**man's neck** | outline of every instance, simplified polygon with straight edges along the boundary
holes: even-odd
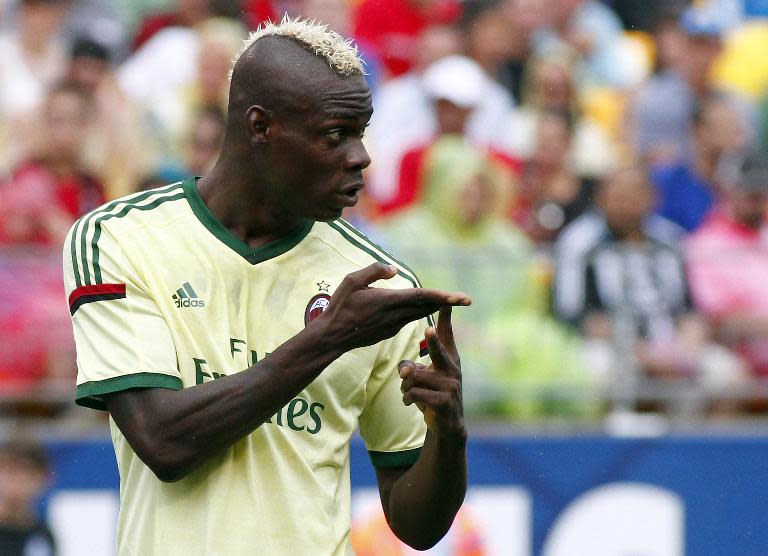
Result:
[[[34,523],[34,516],[26,509],[13,506],[7,503],[0,503],[0,524],[7,526],[16,528],[27,527]]]
[[[60,178],[64,178],[78,174],[78,166],[75,161],[65,160],[58,160],[54,158],[48,157],[45,160],[45,165],[52,174]]]
[[[234,175],[226,170],[227,166],[234,168],[242,167],[242,165],[233,163],[218,163],[208,175],[198,180],[197,186],[200,197],[214,217],[237,237],[251,248],[255,249],[283,237],[301,225],[301,221],[289,219],[279,214],[271,207],[262,194],[263,190],[250,178]]]
[[[695,173],[707,183],[713,184],[716,173],[718,156],[711,152],[696,143],[694,150],[694,158],[693,165]]]

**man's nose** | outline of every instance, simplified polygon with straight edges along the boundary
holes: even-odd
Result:
[[[371,159],[362,140],[357,139],[351,147],[347,156],[347,167],[351,170],[361,170],[366,168],[371,164]]]

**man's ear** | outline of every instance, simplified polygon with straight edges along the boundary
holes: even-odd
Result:
[[[252,105],[246,112],[246,119],[249,139],[252,144],[265,143],[267,142],[272,131],[273,123],[273,119],[271,113],[266,109],[259,105]]]

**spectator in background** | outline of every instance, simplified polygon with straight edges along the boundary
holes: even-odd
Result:
[[[733,170],[723,172],[726,177],[722,203],[708,217],[702,226],[686,242],[686,255],[694,304],[714,325],[721,340],[743,354],[749,362],[756,377],[768,377],[768,291],[765,286],[765,278],[768,274],[768,238],[765,227],[766,216],[768,209],[768,157],[762,152],[749,155],[733,165]]]
[[[656,25],[658,16],[661,12],[670,8],[674,8],[681,10],[688,4],[688,0],[608,0],[606,2],[612,9],[620,19],[625,29],[635,31],[651,32]]]
[[[275,22],[279,20],[276,3],[271,0],[243,0],[241,6],[245,22],[249,29],[256,29],[262,24],[270,21]],[[239,1],[232,2],[229,0],[213,0],[215,4],[228,3],[232,6],[237,6]]]
[[[661,74],[668,71],[675,71],[683,62],[679,59],[685,56],[688,38],[680,23],[680,19],[685,10],[684,1],[682,2],[674,2],[670,5],[659,8],[653,16],[651,29],[649,29],[655,50],[654,63],[655,61],[654,74]]]
[[[227,8],[227,2],[222,2],[222,10],[211,10],[211,16],[202,21],[196,27],[176,26],[166,27],[158,31],[120,66],[118,73],[118,81],[121,88],[131,100],[152,106],[169,91],[188,86],[199,78],[198,71],[202,52],[205,47],[202,40],[200,29],[205,27],[209,20],[228,20],[232,26],[241,28],[241,34],[246,34],[239,17],[231,17],[231,10]],[[219,11],[230,15],[217,15]],[[174,60],[171,65],[167,60]],[[218,5],[214,2],[212,6]]]
[[[500,135],[508,111],[512,109],[511,101],[502,88],[489,79],[477,65],[465,58],[455,58],[462,47],[461,37],[453,28],[440,26],[426,28],[422,36],[417,69],[384,84],[374,99],[374,111],[366,137],[374,162],[371,171],[372,196],[384,202],[394,194],[400,160],[408,150],[430,141],[436,135],[437,123],[433,103],[423,79],[424,71],[445,58],[455,61],[440,66],[442,79],[462,89],[483,87],[482,100],[468,118],[465,133],[476,145],[492,145]],[[466,70],[471,67],[469,77],[476,82],[466,83]]]
[[[527,65],[534,52],[534,39],[538,30],[544,25],[550,16],[551,0],[505,0],[504,7],[504,20],[507,26],[508,56],[499,70],[498,79],[516,101],[522,98],[523,76],[527,71]]]
[[[41,131],[34,155],[17,166],[8,180],[0,186],[0,245],[22,245],[59,246],[71,225],[78,217],[102,204],[105,200],[101,180],[87,171],[81,161],[90,121],[91,99],[80,86],[70,83],[64,83],[54,87],[49,93],[42,109]]]
[[[507,108],[505,93],[488,79],[480,66],[468,58],[460,56],[450,56],[435,62],[423,73],[422,84],[432,105],[436,123],[435,135],[424,143],[406,152],[399,164],[399,172],[396,190],[389,200],[381,204],[380,210],[381,214],[387,216],[410,206],[420,200],[422,181],[424,177],[423,167],[433,145],[445,136],[453,136],[462,141],[471,141],[466,135],[470,116],[484,104],[493,110],[498,108],[490,107],[489,95],[498,94],[499,112],[504,112]],[[517,170],[517,162],[490,148],[486,150],[500,162],[508,165],[513,172]]]
[[[196,57],[195,79],[178,86],[169,88],[157,96],[154,102],[147,105],[152,121],[158,125],[159,144],[158,149],[162,156],[172,160],[184,159],[184,143],[190,132],[197,114],[208,108],[215,108],[226,112],[229,87],[229,73],[233,59],[240,49],[247,30],[240,23],[224,18],[208,19],[195,29],[198,45]]]
[[[632,80],[631,65],[622,56],[623,52],[622,48],[623,30],[621,22],[614,12],[605,4],[596,0],[561,0],[553,5],[548,24],[537,36],[535,47],[537,53],[544,56],[567,52],[578,62],[576,67],[577,79],[581,88],[602,86],[621,88],[630,84]]]
[[[47,525],[39,519],[36,505],[51,481],[51,467],[48,457],[43,448],[35,444],[13,441],[0,447],[0,553],[4,556],[54,556],[57,552],[54,537]]]
[[[570,156],[573,138],[573,124],[569,111],[550,109],[542,111],[537,117],[533,152],[523,163],[517,195],[512,206],[511,215],[514,222],[536,242],[549,242],[555,239],[562,228],[577,217],[591,204],[594,180],[580,176],[575,172]]]
[[[305,19],[312,20],[328,25],[329,29],[335,31],[344,37],[352,37],[352,13],[353,5],[347,0],[298,0],[298,14]],[[376,49],[372,47],[362,38],[358,37],[355,42],[359,52],[365,62],[366,72],[366,79],[374,96],[382,77],[381,61],[378,57]]]
[[[143,121],[141,108],[130,101],[119,89],[111,64],[111,54],[105,45],[86,37],[77,37],[71,47],[69,61],[65,71],[67,80],[81,87],[89,96],[92,102],[90,132],[84,148],[84,161],[87,166],[95,169],[103,179],[107,198],[115,198],[130,192],[139,176],[145,172],[151,156],[147,134]]]
[[[749,20],[729,32],[723,51],[714,66],[712,76],[714,83],[722,89],[735,91],[756,103],[760,102],[768,92],[768,62],[765,55],[766,46],[768,42],[768,22],[763,14],[761,17]],[[763,9],[768,9],[767,3]]]
[[[762,149],[768,151],[768,93],[763,100],[759,108],[760,110],[760,117],[761,129],[759,141],[759,144]]]
[[[79,38],[86,37],[107,49],[110,59],[116,62],[122,62],[130,53],[130,33],[134,29],[125,20],[130,17],[131,8],[124,4],[128,3],[120,0],[67,0],[68,5],[66,18],[61,31],[64,40],[69,47]],[[140,10],[142,6],[137,4],[134,9]]]
[[[464,53],[482,67],[488,77],[496,80],[504,64],[514,53],[509,31],[504,0],[468,0],[463,3],[462,14],[458,24],[458,28],[464,37]]]
[[[528,417],[567,413],[574,408],[566,404],[545,404],[536,398],[544,389],[561,384],[581,384],[578,349],[571,353],[572,342],[552,321],[543,316],[546,292],[537,279],[539,267],[526,236],[506,219],[504,212],[510,188],[508,177],[481,151],[454,134],[438,138],[429,151],[424,166],[422,201],[382,225],[381,232],[385,242],[418,263],[415,269],[427,287],[438,283],[459,285],[473,297],[473,311],[457,316],[462,322],[456,329],[464,345],[473,347],[461,355],[476,372],[464,377],[464,401],[468,412],[505,414]],[[515,387],[525,386],[523,395],[515,394]]]
[[[217,107],[213,106],[201,110],[198,114],[193,125],[189,142],[186,151],[186,167],[193,176],[206,176],[218,158],[223,143],[226,120],[224,112]]]
[[[418,63],[418,49],[422,33],[428,26],[450,24],[456,21],[461,11],[460,3],[455,0],[363,0],[357,7],[354,18],[354,38],[361,41],[369,47],[382,62],[388,77],[398,77],[414,69]]]
[[[546,57],[536,56],[529,61],[525,76],[520,103],[516,110],[512,111],[505,125],[504,136],[499,143],[518,158],[527,159],[531,157],[535,148],[540,118],[543,112],[551,111],[572,114],[573,139],[570,143],[568,158],[575,172],[582,176],[599,177],[614,167],[618,158],[618,148],[600,126],[590,118],[582,113],[578,95],[578,88],[574,78],[571,60],[568,56],[553,55]]]
[[[173,10],[151,14],[144,18],[139,24],[132,42],[132,50],[136,51],[161,30],[170,27],[185,27],[192,28],[198,25],[213,15],[210,8],[210,0],[175,0]]]
[[[703,221],[719,196],[717,181],[718,166],[723,157],[743,149],[747,143],[747,131],[741,115],[730,98],[720,95],[715,95],[702,99],[693,112],[691,129],[689,133],[691,137],[692,157],[661,165],[653,170],[653,180],[657,189],[657,213],[674,222],[689,232],[695,230]]]
[[[480,299],[473,298],[474,313],[460,318],[472,318],[480,324],[496,310],[517,309],[533,300],[526,294],[525,264],[530,254],[529,242],[521,232],[503,216],[510,189],[508,175],[489,159],[487,155],[456,135],[446,135],[436,140],[427,154],[424,164],[421,201],[382,225],[382,235],[402,253],[419,251],[409,258],[420,263],[416,271],[425,284],[438,283],[460,284],[469,295],[478,294]],[[480,269],[474,256],[484,261]],[[514,260],[522,264],[510,265],[508,260]]]
[[[195,176],[206,176],[218,158],[223,143],[226,121],[226,114],[217,106],[202,108],[195,116],[189,136],[184,146],[183,158],[179,161],[166,160],[151,173],[145,176],[136,184],[135,190],[146,190],[165,185]]]
[[[661,164],[676,160],[690,160],[692,155],[691,137],[689,132],[697,104],[717,91],[712,87],[710,77],[712,66],[722,49],[721,28],[717,19],[711,17],[706,11],[690,8],[682,14],[679,23],[684,39],[677,44],[680,52],[669,60],[671,67],[656,74],[640,89],[631,103],[627,120],[629,140],[638,154],[652,164]],[[751,108],[743,101],[733,96],[733,102],[739,109],[746,123]]]
[[[692,312],[683,260],[677,246],[675,225],[653,215],[654,191],[645,169],[636,166],[620,169],[606,177],[598,187],[595,210],[579,218],[564,230],[555,247],[556,270],[553,292],[555,310],[559,318],[576,326],[593,345],[612,354],[601,359],[617,368],[630,369],[637,367],[643,376],[667,379],[690,379],[701,386],[707,394],[721,393],[722,389],[738,385],[743,375],[743,367],[735,356],[711,342],[711,334],[704,320]],[[613,380],[626,380],[629,384],[638,377],[613,376]]]
[[[0,167],[7,168],[17,163],[28,151],[29,145],[26,140],[30,132],[28,117],[43,103],[48,87],[60,78],[65,65],[66,49],[57,36],[66,8],[66,0],[20,0],[17,16],[18,25],[0,35],[0,135],[0,151],[6,150],[0,156]]]

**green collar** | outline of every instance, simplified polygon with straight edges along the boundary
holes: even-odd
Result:
[[[292,249],[306,237],[314,224],[313,220],[308,220],[286,235],[276,240],[254,249],[249,246],[216,219],[199,195],[196,185],[196,178],[191,178],[183,181],[183,187],[186,197],[193,212],[200,222],[217,238],[231,249],[243,257],[251,264],[256,264],[278,256]]]

